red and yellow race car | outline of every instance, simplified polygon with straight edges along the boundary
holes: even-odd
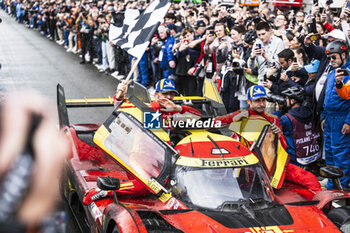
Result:
[[[182,128],[170,129],[166,128],[148,129],[144,127],[144,116],[151,111],[140,99],[134,96],[123,102],[114,111],[111,103],[94,100],[65,100],[63,88],[58,86],[58,106],[61,129],[65,132],[72,145],[72,154],[67,160],[66,172],[62,182],[62,192],[82,232],[110,233],[161,232],[175,233],[186,232],[252,232],[256,233],[261,232],[340,232],[338,228],[343,226],[346,220],[340,218],[337,212],[333,218],[338,227],[334,224],[326,214],[332,209],[332,201],[337,198],[326,192],[315,194],[302,187],[289,186],[286,188],[280,187],[277,196],[273,187],[281,172],[283,165],[276,165],[274,161],[284,160],[285,155],[278,148],[278,140],[270,140],[270,125],[263,124],[262,130],[253,146],[242,137],[240,141],[232,138],[232,131],[228,129],[204,128]],[[67,107],[97,106],[110,104],[112,113],[103,124],[69,124]],[[212,99],[203,97],[189,98],[177,98],[177,100],[195,106],[208,120],[211,115],[222,111],[221,105]],[[342,192],[334,192],[342,199],[348,198],[349,194]],[[276,147],[273,153],[265,153],[266,148]],[[341,206],[343,214],[347,209]]]

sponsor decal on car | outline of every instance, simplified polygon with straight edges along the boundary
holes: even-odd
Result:
[[[199,120],[191,118],[185,118],[179,119],[176,117],[168,117],[165,119],[161,118],[161,113],[158,111],[154,112],[144,112],[143,115],[143,127],[147,129],[158,129],[162,127],[165,128],[194,128],[198,129],[205,128],[221,128],[221,121],[215,121],[215,120],[211,118],[204,120]]]
[[[214,159],[206,158],[196,158],[180,156],[176,162],[176,165],[180,165],[192,167],[202,167],[206,168],[223,167],[239,167],[246,166],[258,163],[259,162],[255,155],[251,154],[243,157],[227,158]]]

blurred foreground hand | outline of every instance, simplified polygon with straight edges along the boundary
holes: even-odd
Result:
[[[1,111],[0,134],[0,178],[11,168],[16,157],[20,155],[23,151],[27,141],[27,137],[33,115],[41,116],[41,120],[37,128],[34,132],[32,141],[35,159],[32,179],[29,187],[29,191],[24,197],[23,202],[18,212],[17,216],[18,220],[26,225],[30,228],[34,228],[41,223],[42,219],[53,211],[55,206],[59,190],[59,181],[62,173],[64,161],[70,150],[70,148],[62,132],[58,131],[56,127],[57,123],[55,103],[50,101],[45,97],[34,91],[23,91],[14,93],[8,95],[2,105]]]

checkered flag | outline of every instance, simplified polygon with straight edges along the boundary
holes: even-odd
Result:
[[[170,0],[154,0],[146,9],[141,11],[133,9],[128,9],[124,12],[120,12],[113,15],[113,19],[110,26],[109,31],[109,40],[114,44],[119,46],[133,56],[139,58],[141,57],[148,46],[155,32],[170,6]]]

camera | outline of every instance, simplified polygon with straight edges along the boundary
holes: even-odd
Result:
[[[340,69],[336,71],[338,72],[336,73],[342,73],[344,77],[345,76],[349,76],[349,73],[347,69]]]
[[[237,74],[240,75],[244,75],[245,60],[244,62],[244,60],[235,58],[235,59],[232,60],[231,63],[232,70]]]
[[[275,95],[270,93],[268,94],[267,95],[267,99],[265,99],[269,102],[277,103],[283,106],[286,106],[286,101],[285,97],[279,95]]]
[[[216,36],[215,31],[209,31],[209,34],[213,36]]]
[[[311,35],[310,38],[311,41],[316,41],[320,39],[321,38],[320,34],[313,34],[315,35]]]
[[[268,62],[268,67],[271,68],[276,67],[277,69],[276,62]]]
[[[308,33],[313,33],[317,34],[316,23],[316,19],[314,18],[313,17],[312,21],[313,22],[307,25],[308,31]]]
[[[155,52],[157,52],[161,51],[163,44],[163,42],[162,41],[158,41],[154,44],[153,48]]]

